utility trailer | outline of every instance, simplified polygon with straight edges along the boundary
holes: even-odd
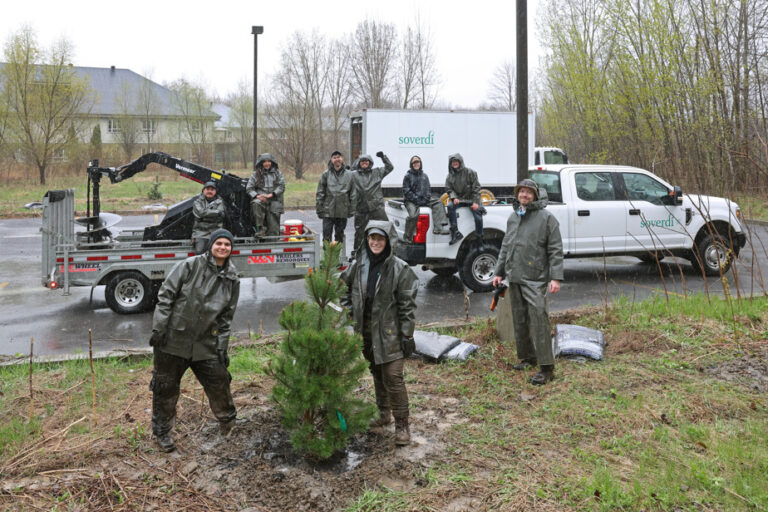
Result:
[[[191,238],[192,220],[192,198],[171,206],[160,224],[136,230],[127,230],[113,234],[110,228],[120,217],[100,212],[99,179],[106,175],[114,184],[144,170],[148,163],[158,163],[176,171],[186,178],[202,183],[211,180],[218,181],[218,190],[225,202],[228,214],[228,226],[235,236],[231,258],[241,277],[265,277],[274,282],[303,278],[311,268],[319,267],[322,257],[322,238],[303,225],[286,226],[280,236],[254,238],[250,236],[248,199],[245,193],[245,180],[223,171],[216,171],[160,153],[153,153],[118,168],[100,168],[97,161],[91,162],[88,169],[88,211],[86,217],[75,219],[74,189],[48,191],[43,200],[41,276],[42,285],[52,290],[62,288],[66,294],[72,286],[91,286],[91,297],[95,286],[106,285],[105,300],[113,311],[123,314],[139,313],[153,308],[160,285],[175,264],[195,254]],[[81,232],[75,229],[77,224],[86,227]]]

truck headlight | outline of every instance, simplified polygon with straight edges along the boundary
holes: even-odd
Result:
[[[741,209],[737,207],[735,210],[735,212],[736,218],[740,221],[738,222],[742,222],[742,216]]]

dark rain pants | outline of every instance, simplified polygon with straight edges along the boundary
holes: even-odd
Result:
[[[257,200],[251,202],[251,207],[254,230],[257,236],[276,236],[280,235],[280,220],[281,214],[272,211],[271,202],[263,203]]]
[[[508,295],[512,307],[514,331],[518,360],[536,361],[538,365],[554,365],[554,359],[551,336],[551,330],[548,313],[548,306],[546,297],[547,283],[537,283],[529,282],[524,284],[520,283],[509,283]]]
[[[432,223],[433,233],[438,234],[448,234],[447,230],[449,222],[445,212],[445,208],[440,200],[435,199],[430,201],[428,205],[431,209],[432,213]],[[420,207],[414,203],[406,202],[405,205],[407,212],[407,217],[404,230],[404,240],[408,241],[413,239],[416,231]]]
[[[149,388],[153,392],[152,413],[152,430],[154,435],[159,436],[167,433],[174,427],[176,416],[176,407],[180,392],[180,382],[187,369],[191,367],[196,377],[203,387],[207,396],[212,411],[219,422],[227,422],[236,419],[236,411],[230,388],[231,376],[225,366],[216,359],[193,361],[165,353],[155,348],[154,353],[154,368]]]
[[[461,202],[458,204],[453,204],[453,202],[449,200],[447,207],[447,215],[452,228],[457,228],[457,215],[456,210],[461,207],[465,207],[469,206],[469,203]],[[483,232],[483,217],[480,209],[477,210],[473,210],[469,209],[473,216],[475,224],[475,232],[478,236],[482,236]]]
[[[370,212],[360,212],[355,214],[354,221],[355,234],[354,245],[354,250],[358,250],[364,237],[365,228],[370,220],[380,220],[387,221],[388,219],[384,208],[382,207]]]
[[[325,217],[322,219],[323,241],[331,241],[333,235],[334,240],[340,243],[344,243],[344,233],[347,223],[348,218],[333,218]]]

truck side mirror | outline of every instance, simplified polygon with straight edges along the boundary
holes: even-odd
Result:
[[[683,202],[683,195],[682,190],[680,186],[674,186],[672,191],[670,193],[671,196],[673,196],[675,206],[676,205],[681,205]]]

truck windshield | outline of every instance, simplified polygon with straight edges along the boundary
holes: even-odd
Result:
[[[529,178],[536,182],[540,189],[545,189],[547,193],[549,202],[554,203],[562,203],[562,192],[559,172],[538,170],[536,171],[529,171]]]
[[[566,155],[563,152],[555,150],[548,150],[544,152],[544,165],[553,164],[568,164],[568,160]]]

